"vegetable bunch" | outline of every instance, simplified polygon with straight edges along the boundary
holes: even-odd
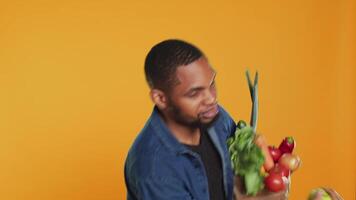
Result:
[[[238,122],[236,131],[234,135],[227,140],[227,143],[230,155],[232,167],[235,175],[237,175],[241,177],[244,183],[247,195],[255,195],[264,188],[264,177],[261,171],[261,168],[263,164],[265,159],[263,154],[260,148],[254,143],[255,135],[253,129],[242,120]]]
[[[268,145],[264,136],[255,133],[252,127],[246,124],[244,121],[240,120],[237,125],[236,133],[227,140],[228,149],[230,154],[231,163],[234,174],[241,178],[245,187],[246,195],[250,195],[254,196],[265,187],[270,191],[277,192],[285,190],[290,173],[296,170],[300,164],[300,158],[292,153],[296,143],[292,137],[287,137],[283,140],[278,148]]]

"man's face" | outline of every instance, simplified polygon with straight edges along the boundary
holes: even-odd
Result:
[[[218,112],[217,100],[215,82],[215,77],[216,73],[209,64],[206,58],[203,57],[187,65],[178,67],[175,75],[179,82],[179,83],[173,87],[168,95],[168,115],[178,123],[194,127],[202,125],[207,125],[214,121],[217,116]]]

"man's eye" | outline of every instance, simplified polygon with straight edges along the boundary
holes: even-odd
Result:
[[[188,94],[189,97],[194,97],[198,96],[198,92],[195,91]]]

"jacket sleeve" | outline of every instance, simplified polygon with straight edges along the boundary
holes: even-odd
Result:
[[[192,200],[192,196],[190,194],[185,188],[183,184],[178,182],[171,179],[166,178],[154,177],[150,176],[144,180],[138,182],[138,199],[141,200]]]

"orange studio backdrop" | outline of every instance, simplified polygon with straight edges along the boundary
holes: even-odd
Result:
[[[292,176],[290,200],[304,200],[312,188],[323,186],[335,188],[346,200],[355,199],[356,81],[355,21],[356,5],[354,0],[248,1],[165,1],[161,0],[145,1],[83,1],[46,1],[42,0],[24,1],[1,0],[0,6],[0,200],[110,200],[126,198],[123,171],[124,160],[131,144],[153,109],[143,73],[143,64],[146,54],[155,43],[168,38],[179,38],[192,42],[202,49],[218,72],[217,81],[219,100],[235,119],[249,119],[251,103],[244,73],[246,69],[260,72],[259,89],[260,103],[258,131],[265,135],[269,144],[279,145],[284,136],[293,135],[297,142],[296,153],[302,158],[302,165]]]

